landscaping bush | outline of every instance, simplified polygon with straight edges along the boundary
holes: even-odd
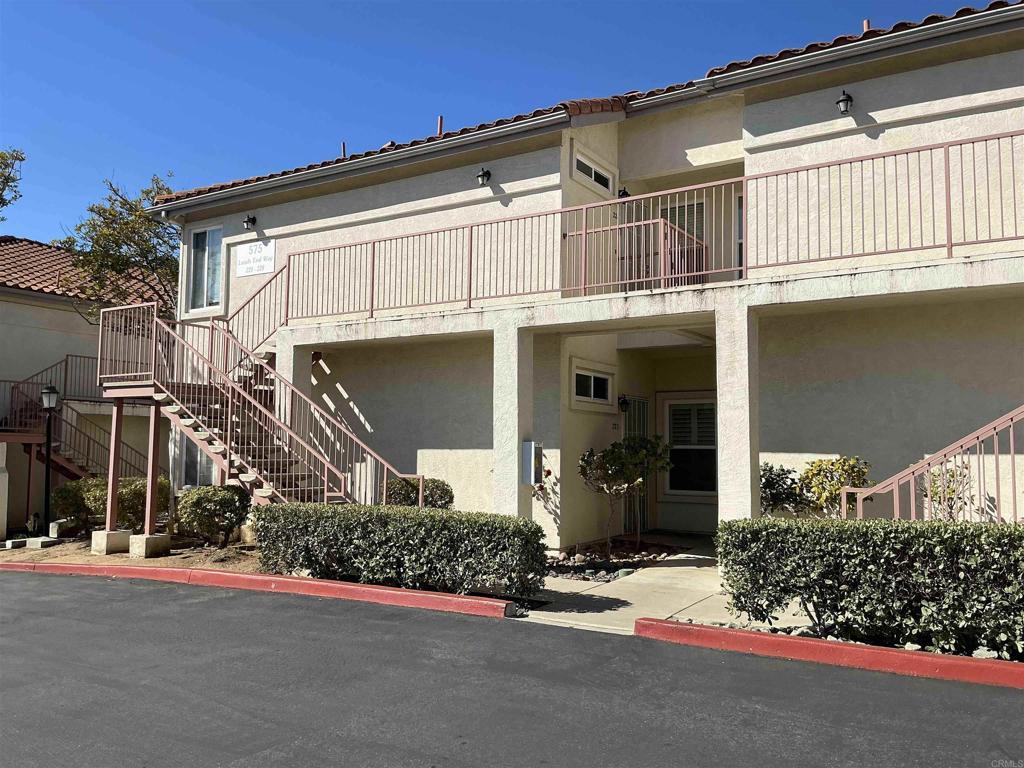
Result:
[[[92,479],[78,480],[65,483],[53,489],[50,496],[51,502],[51,520],[69,519],[75,521],[75,527],[80,529],[88,528],[90,512],[89,508],[85,501],[83,484]]]
[[[843,486],[856,487],[865,487],[869,485],[868,474],[871,465],[857,456],[851,457],[840,456],[835,458],[810,461],[797,480],[796,489],[801,498],[801,504],[813,513],[836,518],[841,510],[841,490]]]
[[[794,600],[798,601],[818,633],[875,644],[897,646],[913,643],[929,650],[969,654],[980,648],[993,650],[1002,658],[1024,660],[1024,525],[931,521],[786,520],[762,518],[756,520],[728,521],[720,525],[717,540],[719,562],[732,609],[756,621],[771,621]]]
[[[780,465],[773,465],[768,462],[763,462],[760,469],[760,506],[762,514],[766,515],[779,514],[798,514],[805,506],[805,500],[798,488],[795,471]]]
[[[227,485],[223,486],[203,486],[184,491],[180,496],[177,507],[177,524],[181,532],[194,535],[210,543],[218,541],[221,548],[226,547],[232,534],[246,519],[250,510],[251,500],[247,492],[239,486]]]
[[[449,592],[465,593],[475,589],[489,588],[515,595],[530,596],[540,588],[547,568],[542,528],[532,521],[503,515],[389,506],[305,504],[274,504],[254,510],[253,530],[260,550],[262,568],[267,572],[284,574],[307,570],[313,577],[334,579],[355,578],[362,582],[414,588],[430,587]]]
[[[118,529],[141,532],[145,516],[145,509],[147,481],[145,477],[126,477],[120,479],[118,495]],[[82,495],[90,515],[104,517],[106,513],[107,487],[106,479],[100,478],[89,478],[74,482],[81,483]],[[169,510],[170,492],[170,485],[167,478],[162,476],[158,478],[157,495],[157,516],[165,516]]]
[[[393,478],[386,483],[388,505],[397,506],[418,506],[419,487],[417,481],[401,478]],[[454,502],[454,494],[450,484],[440,478],[424,478],[424,507],[438,509],[451,509]]]

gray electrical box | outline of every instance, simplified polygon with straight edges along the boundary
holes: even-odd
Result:
[[[522,443],[521,478],[521,482],[526,485],[535,485],[543,481],[543,447],[542,443],[531,441],[525,441]]]

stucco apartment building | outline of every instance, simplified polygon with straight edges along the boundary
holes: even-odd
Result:
[[[602,537],[605,505],[576,474],[579,455],[630,434],[660,435],[671,445],[673,468],[653,480],[621,525],[709,533],[722,520],[759,514],[758,465],[764,460],[799,468],[817,456],[858,455],[870,461],[878,481],[1005,416],[1016,449],[1002,448],[1001,510],[1024,514],[1019,411],[1024,400],[1024,5],[997,1],[988,6],[857,33],[717,67],[692,81],[602,98],[575,100],[468,128],[335,158],[300,168],[169,194],[151,209],[182,226],[180,322],[160,322],[146,306],[106,312],[100,353],[101,379],[110,398],[154,394],[179,426],[175,461],[250,487],[258,500],[382,501],[385,480],[399,474],[441,477],[452,483],[458,508],[528,516],[546,528],[549,545],[563,547]],[[901,502],[877,493],[867,504],[886,514]]]
[[[54,485],[90,474],[104,474],[108,469],[111,407],[98,384],[96,354],[99,326],[87,318],[90,307],[69,251],[29,239],[0,234],[0,540],[26,529],[26,523],[42,513],[44,497],[44,434],[40,399],[43,386],[55,386],[61,397],[59,414],[55,417],[52,480]],[[150,404],[129,404],[123,432],[122,471],[127,475],[141,475],[146,473],[146,430]],[[163,440],[169,439],[169,423],[162,419]],[[138,299],[147,298],[140,290]]]

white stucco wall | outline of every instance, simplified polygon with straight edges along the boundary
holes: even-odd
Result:
[[[35,296],[21,292],[0,292],[0,379],[21,380],[57,362],[69,354],[97,355],[98,327],[87,322],[67,301]]]
[[[225,257],[224,291],[230,311],[239,306],[266,282],[268,274],[237,278],[237,247],[258,240],[275,240],[275,270],[285,264],[289,253],[435,230],[560,208],[560,148],[552,147],[509,157],[496,158],[483,163],[492,173],[490,184],[482,188],[477,184],[478,163],[376,184],[368,181],[366,186],[250,210],[257,218],[256,232],[245,232],[241,225],[243,213],[189,222],[184,231],[182,287],[186,284],[187,247],[193,230],[222,225]],[[333,254],[314,264],[310,258],[295,264],[295,281],[321,291],[344,292],[344,277],[355,272],[350,257]],[[458,239],[437,250],[440,255],[418,263],[421,270],[461,277],[465,262],[460,253],[465,239]],[[315,297],[305,299],[293,295],[293,311],[319,311]],[[368,262],[360,265],[361,275],[368,274]],[[409,266],[395,262],[389,272]],[[410,252],[407,260],[423,257]],[[188,316],[200,316],[210,313],[198,312]]]
[[[954,301],[763,318],[760,323],[761,459],[801,469],[811,459],[838,454],[860,456],[872,463],[871,479],[883,479],[1024,403],[1024,300],[1018,297],[985,301]]]

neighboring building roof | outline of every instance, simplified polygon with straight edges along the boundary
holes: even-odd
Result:
[[[156,198],[156,207],[212,193],[347,163],[400,150],[411,148],[536,118],[562,113],[568,117],[605,112],[627,111],[633,102],[694,87],[694,81],[669,85],[644,92],[634,91],[609,97],[562,101],[556,105],[473,126],[400,143],[390,141],[380,148],[273,173],[174,192]],[[885,29],[869,29],[858,35],[844,35],[829,41],[814,42],[801,48],[784,49],[772,54],[764,54],[745,61],[735,61],[709,70],[704,78],[728,74],[770,63],[790,59],[947,21],[1020,5],[1024,0],[995,0],[982,8],[964,7],[949,15],[932,14],[920,21],[901,21]]]
[[[80,300],[92,299],[82,289],[82,275],[73,265],[74,253],[65,249],[33,240],[9,235],[0,235],[0,287],[12,288]],[[152,292],[141,280],[137,285],[137,292],[130,297],[136,301],[150,301],[154,296]]]

